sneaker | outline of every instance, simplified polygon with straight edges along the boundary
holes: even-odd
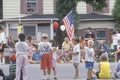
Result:
[[[88,80],[92,80],[89,78],[85,79]]]
[[[92,80],[95,80],[95,78],[93,77],[89,78]]]
[[[46,80],[46,76],[44,76],[40,78],[42,79],[40,80]]]
[[[57,80],[57,77],[55,75],[54,80]]]
[[[47,79],[48,80],[52,79],[51,78],[48,74]]]
[[[116,53],[111,53],[111,55],[114,55]]]
[[[78,79],[78,76],[76,76],[72,79]]]
[[[117,61],[113,62],[116,63],[117,63]]]

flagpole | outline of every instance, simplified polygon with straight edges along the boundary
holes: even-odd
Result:
[[[19,15],[17,28],[17,33],[19,36],[19,33],[23,32],[21,22],[21,13],[20,15],[21,9],[21,0],[19,0],[19,10],[18,8]]]
[[[21,23],[21,17],[20,19],[21,15],[20,13],[21,11],[20,12],[21,4],[21,0],[19,0],[19,6],[20,4],[19,9],[19,26]]]

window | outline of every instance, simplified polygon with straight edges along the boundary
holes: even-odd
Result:
[[[43,14],[43,0],[20,0],[21,2],[21,7],[20,5],[21,10],[21,14],[29,14],[27,13],[31,14],[35,13],[39,14]]]
[[[36,0],[27,0],[27,12],[30,13],[36,12]]]
[[[96,39],[99,40],[105,40],[106,38],[106,31],[104,30],[97,30],[96,33]]]
[[[17,32],[17,28],[18,24],[8,24],[9,28],[9,35],[12,35],[15,40],[19,39],[18,38]]]

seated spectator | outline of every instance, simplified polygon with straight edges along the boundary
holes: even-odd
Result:
[[[4,77],[3,78],[3,80],[14,80],[16,75],[15,72],[16,74],[16,55],[15,54],[11,54],[9,58],[10,62],[9,70],[9,74],[10,75],[6,76],[5,75],[2,70],[1,68],[0,70],[0,76]],[[21,73],[21,75],[20,80],[24,80],[21,78],[23,77]],[[22,72],[22,71],[21,70],[21,72]]]
[[[111,73],[109,72],[111,72],[110,68],[110,64],[106,56],[107,55],[104,55],[100,56],[100,62],[98,66],[99,70],[98,71],[94,70],[92,71],[94,75],[95,74],[97,77],[97,78],[102,79],[109,79],[111,77]]]
[[[67,36],[64,40],[63,44],[62,42],[62,47],[63,59],[64,62],[69,62],[70,60],[70,56],[69,58],[70,54],[69,56],[69,51],[72,45],[71,42],[70,42],[68,37]]]
[[[41,58],[41,55],[38,49],[38,46],[35,44],[33,44],[33,50],[31,58],[28,60],[29,62],[35,64],[35,63],[39,63]]]
[[[120,40],[118,40],[117,51],[116,51],[112,53],[111,54],[111,55],[115,54],[115,61],[116,63],[119,59],[120,61]]]
[[[94,40],[95,36],[94,33],[93,33],[91,28],[88,28],[86,34],[85,35],[85,39],[86,41],[90,40]]]
[[[10,73],[8,77],[9,79],[10,80],[14,80],[15,78],[15,76],[16,72],[15,74],[16,70],[16,55],[15,54],[11,54],[9,58],[10,61],[9,72]]]
[[[80,41],[81,46],[83,49],[86,45],[86,42],[83,36],[82,38],[81,36]]]
[[[115,78],[119,78],[120,80],[120,60],[119,60],[116,67],[114,74]]]
[[[108,46],[103,42],[105,41],[100,41],[100,45],[98,49],[98,54],[99,58],[102,54],[106,54],[108,57],[108,53],[109,51]]]

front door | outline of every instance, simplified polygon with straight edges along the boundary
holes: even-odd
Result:
[[[36,36],[35,38],[36,34],[36,31],[35,26],[24,26],[24,31],[25,35],[29,35],[33,37],[35,40]]]

